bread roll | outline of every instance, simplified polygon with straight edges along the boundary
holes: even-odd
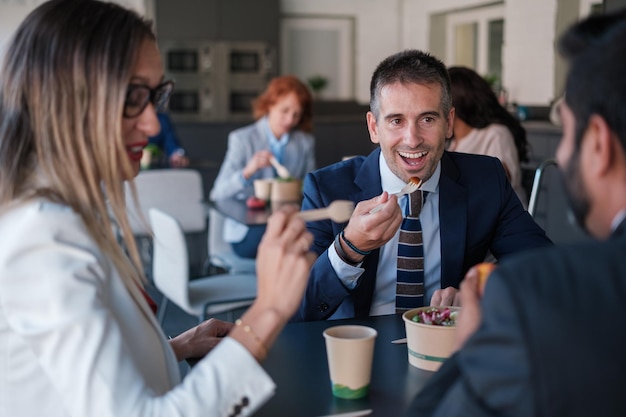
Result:
[[[485,286],[488,278],[491,273],[496,267],[495,263],[485,262],[478,264],[474,267],[478,270],[479,277],[478,278],[478,291],[480,296],[483,296]]]

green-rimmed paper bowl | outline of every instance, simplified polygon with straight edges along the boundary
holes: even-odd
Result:
[[[425,324],[413,321],[413,317],[423,310],[429,309],[433,307],[421,307],[407,311],[402,315],[405,325],[407,340],[408,359],[410,364],[418,368],[430,371],[437,371],[443,362],[452,354],[454,349],[456,328],[455,326],[446,326]],[[448,308],[453,311],[459,311],[460,307],[437,307],[442,310]]]

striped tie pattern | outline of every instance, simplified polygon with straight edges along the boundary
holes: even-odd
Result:
[[[396,300],[396,312],[400,313],[415,308],[424,306],[424,256],[421,223],[419,217],[423,204],[424,194],[420,189],[409,195],[409,210],[401,225],[398,246],[397,271]]]

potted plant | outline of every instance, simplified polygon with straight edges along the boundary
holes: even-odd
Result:
[[[328,79],[325,77],[321,75],[315,75],[307,79],[307,81],[315,97],[318,98],[321,93],[322,90],[326,87],[328,83]]]

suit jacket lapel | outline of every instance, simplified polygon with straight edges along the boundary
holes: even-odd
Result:
[[[381,194],[382,190],[379,161],[380,153],[380,149],[379,147],[367,156],[362,165],[357,170],[354,182],[355,186],[354,190],[350,193],[350,199],[357,202],[370,199]]]
[[[442,165],[439,187],[439,214],[441,245],[441,287],[445,288],[453,284],[448,278],[457,277],[462,274],[463,266],[463,257],[465,250],[467,223],[467,189],[457,182],[460,175],[459,170],[445,151],[441,161]]]
[[[381,194],[382,190],[379,161],[380,153],[380,148],[378,148],[370,153],[356,173],[354,182],[355,186],[353,190],[349,195],[349,199],[356,202],[370,199]],[[353,296],[355,317],[361,317],[368,316],[372,301],[376,283],[376,278],[379,256],[379,249],[375,249],[366,259],[363,265],[365,271]]]

